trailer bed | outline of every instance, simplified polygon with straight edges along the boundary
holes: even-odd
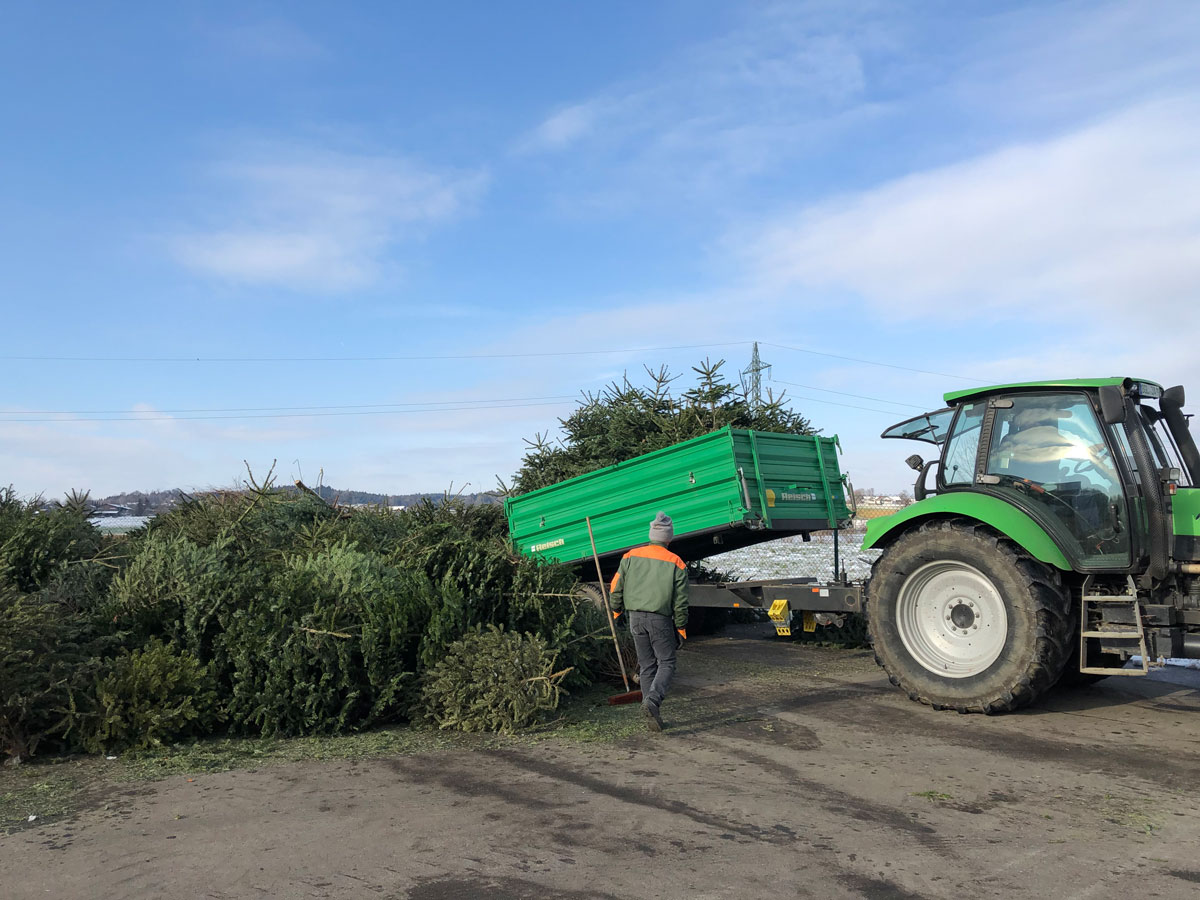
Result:
[[[838,438],[726,428],[507,500],[505,506],[512,541],[521,554],[552,561],[590,565],[593,556],[592,537],[606,577],[611,577],[622,553],[647,542],[648,525],[658,511],[664,511],[674,520],[675,538],[670,548],[688,562],[772,539],[843,527],[851,515],[846,482],[838,466]]]

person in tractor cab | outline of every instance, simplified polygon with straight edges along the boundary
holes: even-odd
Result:
[[[1119,525],[1115,522],[1111,494],[1118,489],[1118,477],[1110,454],[1099,433],[1091,434],[1075,415],[1077,404],[1061,405],[1035,401],[1014,404],[1013,408],[998,410],[993,450],[988,473],[1006,478],[1003,482],[1047,504],[1047,508],[1071,533],[1096,551],[1110,541]]]
[[[1011,430],[1003,427],[1007,424],[1001,416],[1001,426],[1004,433],[997,449],[998,464],[1004,469],[1020,470],[1025,478],[1040,483],[1057,483],[1068,479],[1072,475],[1067,466],[1088,463],[1094,466],[1105,465],[1098,454],[1107,455],[1102,444],[1097,447],[1089,446],[1088,440],[1073,427],[1071,410],[1032,407],[1018,410],[1011,418]]]
[[[660,511],[649,527],[649,544],[631,550],[624,555],[610,587],[610,600],[614,619],[628,609],[630,628],[637,652],[643,696],[642,706],[649,730],[659,732],[663,726],[659,710],[675,673],[677,651],[685,639],[688,619],[688,585],[686,567],[681,558],[666,548],[674,536],[672,519]]]

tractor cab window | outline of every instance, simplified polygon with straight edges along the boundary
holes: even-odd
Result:
[[[1162,468],[1176,468],[1180,474],[1179,486],[1191,486],[1189,473],[1167,424],[1163,418],[1154,410],[1138,405],[1138,424],[1133,426],[1129,423],[1112,427],[1111,432],[1116,436],[1118,449],[1122,454],[1137,484],[1142,484],[1142,477],[1130,445],[1127,430],[1131,427],[1140,427],[1145,433],[1155,466]]]
[[[1131,448],[1126,430],[1122,425],[1109,426],[1109,435],[1114,436],[1118,452],[1124,460],[1133,478],[1134,483],[1141,485],[1141,475],[1139,471]]]
[[[949,407],[906,420],[885,430],[882,434],[882,438],[899,438],[924,441],[937,445],[945,441],[954,410]]]
[[[982,421],[987,408],[986,401],[964,404],[955,420],[946,448],[941,477],[946,485],[970,485],[974,480],[976,461],[980,439]]]
[[[987,464],[988,481],[1048,526],[1060,541],[1072,546],[1084,567],[1121,567],[1129,564],[1130,546],[1124,494],[1116,466],[1092,406],[1084,394],[1022,394],[1011,397],[1012,407],[996,409]]]
[[[1176,468],[1181,475],[1177,484],[1181,486],[1190,486],[1188,471],[1165,419],[1161,415],[1153,414],[1148,416],[1153,420],[1153,426],[1149,428],[1150,440],[1154,454],[1159,459],[1161,467]]]

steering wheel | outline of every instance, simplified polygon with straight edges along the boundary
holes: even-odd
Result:
[[[1061,507],[1069,511],[1074,521],[1080,529],[1079,534],[1084,535],[1090,535],[1096,532],[1096,527],[1089,521],[1073,506],[1063,498],[1047,490],[1039,483],[1026,479],[1004,474],[995,476],[1006,480],[1016,489],[1023,491],[1032,497],[1045,497],[1053,500]]]
[[[1104,474],[1098,464],[1094,461],[1090,459],[1080,459],[1074,461],[1069,475],[1080,475],[1093,472],[1097,473]]]

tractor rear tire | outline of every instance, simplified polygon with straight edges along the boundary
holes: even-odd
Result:
[[[1032,702],[1059,680],[1070,655],[1075,625],[1069,598],[1058,572],[1030,557],[1020,547],[977,522],[945,519],[927,522],[899,537],[875,562],[868,588],[869,631],[877,661],[910,699],[941,709],[954,709],[961,713],[994,713],[1013,710]]]

